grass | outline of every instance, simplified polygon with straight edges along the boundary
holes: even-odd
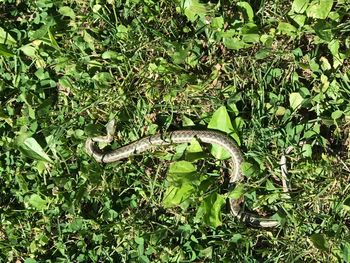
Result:
[[[350,37],[349,2],[342,0],[309,1],[305,0],[285,1],[159,1],[147,0],[113,1],[49,0],[27,1],[0,0],[0,206],[0,262],[243,262],[350,262],[349,215],[349,144],[350,88],[349,73]],[[175,130],[192,125],[202,128],[215,121],[229,129],[240,144],[245,156],[244,172],[246,176],[243,191],[246,206],[260,215],[273,215],[282,225],[274,229],[250,228],[233,219],[223,202],[227,195],[219,184],[224,164],[209,156],[207,150],[193,146],[184,153],[184,146],[178,146],[171,150],[161,149],[114,164],[102,165],[95,162],[83,151],[86,137],[105,134],[105,124],[113,118],[117,121],[116,141],[112,149],[158,131]],[[280,158],[290,145],[294,149],[287,155],[290,189],[289,195],[282,192]],[[187,155],[193,149],[206,158],[189,159]],[[180,175],[184,170],[195,176],[192,183]],[[170,190],[174,190],[176,195],[165,201]]]

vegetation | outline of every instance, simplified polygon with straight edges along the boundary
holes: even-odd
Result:
[[[66,0],[62,1],[44,0],[0,0],[0,262],[238,262],[350,262],[349,128],[350,114],[350,4],[348,0],[241,1],[157,0]],[[223,177],[225,162],[210,156],[210,150],[195,141],[188,147],[181,145],[152,152],[110,165],[100,165],[85,153],[84,144],[87,137],[105,134],[105,125],[114,118],[117,124],[116,138],[113,149],[147,135],[162,131],[180,129],[193,125],[197,128],[215,128],[229,133],[241,147],[246,159],[243,168],[246,180],[230,192]],[[244,195],[246,209],[261,215],[270,215],[281,222],[281,226],[273,229],[258,229],[249,227],[233,219],[225,202],[228,195]],[[293,150],[286,154],[290,191],[285,193],[282,187],[280,161],[288,147]]]

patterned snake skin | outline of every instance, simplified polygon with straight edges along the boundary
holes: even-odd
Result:
[[[107,163],[115,162],[133,155],[140,154],[156,146],[186,143],[190,143],[194,137],[201,142],[209,144],[216,144],[228,151],[231,157],[228,162],[230,171],[230,183],[236,183],[243,180],[243,176],[240,167],[243,160],[243,156],[240,150],[234,141],[229,137],[221,132],[209,130],[181,130],[170,132],[165,135],[154,135],[142,138],[127,145],[110,152],[103,152],[95,146],[95,142],[110,142],[113,140],[114,126],[114,120],[107,125],[107,136],[88,138],[86,142],[86,152],[98,162]],[[229,200],[231,211],[234,217],[251,226],[260,227],[274,227],[280,224],[278,221],[260,217],[256,215],[242,211],[240,205],[240,200],[232,198]]]

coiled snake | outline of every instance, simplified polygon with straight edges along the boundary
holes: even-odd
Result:
[[[110,152],[103,152],[95,146],[95,142],[105,142],[109,143],[113,140],[113,136],[115,129],[113,120],[107,124],[107,136],[103,136],[88,138],[85,145],[86,152],[98,162],[105,163],[115,162],[133,155],[139,154],[152,148],[155,146],[161,146],[175,144],[187,143],[191,142],[194,137],[201,142],[205,143],[218,145],[227,150],[231,157],[228,162],[229,163],[230,177],[230,183],[236,183],[242,181],[243,177],[240,166],[243,161],[243,156],[240,150],[236,144],[231,138],[220,132],[211,130],[180,130],[169,132],[166,136],[162,135],[154,135],[145,137]],[[261,217],[241,210],[240,205],[240,200],[231,198],[229,200],[232,215],[241,221],[249,225],[257,227],[274,227],[280,224],[275,220]]]

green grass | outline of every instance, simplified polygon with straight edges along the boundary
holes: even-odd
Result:
[[[350,64],[350,3],[344,0],[307,1],[204,1],[104,0],[28,1],[0,0],[0,262],[16,262],[205,262],[350,262],[349,214],[350,208],[349,178]],[[114,164],[99,165],[84,152],[86,137],[105,134],[105,123],[114,118],[117,123],[116,141],[112,149],[158,131],[175,130],[192,125],[202,128],[215,119],[216,112],[221,112],[219,119],[228,116],[234,138],[239,142],[246,158],[244,192],[246,207],[261,215],[273,215],[282,222],[277,229],[257,229],[248,227],[232,218],[227,206],[215,203],[214,221],[209,220],[208,200],[214,196],[219,200],[227,196],[220,175],[225,165],[214,158],[189,160],[181,146],[169,150],[161,149]],[[171,187],[180,188],[188,182],[172,172],[176,163],[197,169],[192,191],[187,199],[180,203],[171,198],[172,205],[165,205],[165,194]],[[291,189],[289,195],[282,192],[280,158],[289,146],[295,147],[287,156]],[[174,176],[181,182],[174,186]],[[179,190],[179,197],[187,196]],[[205,149],[200,154],[210,155]]]

